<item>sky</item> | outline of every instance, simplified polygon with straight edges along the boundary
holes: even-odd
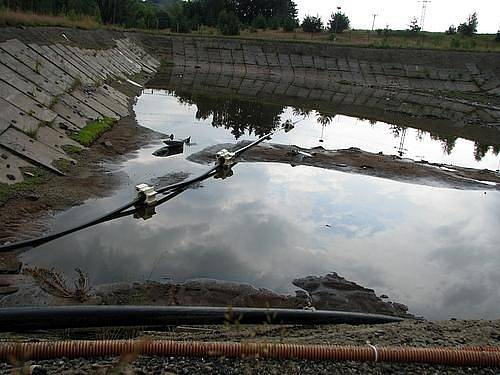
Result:
[[[338,6],[342,7],[342,11],[347,14],[351,21],[351,27],[357,29],[371,29],[373,18],[372,14],[376,13],[375,29],[383,28],[387,25],[392,29],[406,29],[412,18],[417,17],[420,21],[422,3],[415,0],[379,0],[375,1],[357,0],[340,0],[336,1],[326,0],[295,0],[298,6],[300,19],[307,15],[319,15],[325,23],[329,20],[331,14]],[[496,33],[500,28],[500,0],[477,0],[473,1],[455,0],[432,0],[427,5],[427,10],[424,25],[424,31],[445,31],[452,23],[456,26],[460,23],[465,21],[468,15],[476,11],[478,15],[479,24],[478,33]]]

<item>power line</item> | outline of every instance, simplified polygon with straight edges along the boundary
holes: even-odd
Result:
[[[422,32],[424,28],[425,16],[426,18],[427,5],[433,1],[430,0],[420,0],[417,2],[422,3],[422,8],[421,12],[420,25]]]

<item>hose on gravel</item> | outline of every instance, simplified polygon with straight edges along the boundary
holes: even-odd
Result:
[[[0,343],[0,360],[39,360],[59,358],[86,358],[116,356],[131,354],[150,356],[173,357],[193,357],[197,358],[214,357],[240,358],[297,359],[312,360],[378,362],[395,363],[412,363],[459,366],[500,367],[500,349],[493,347],[479,348],[475,347],[451,348],[384,347],[364,346],[299,345],[295,344],[253,343],[209,342],[184,342],[160,340],[117,340],[115,341],[68,341],[48,342]]]

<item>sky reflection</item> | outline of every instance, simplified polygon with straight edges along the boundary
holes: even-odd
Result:
[[[498,251],[500,216],[500,194],[496,192],[464,191],[426,187],[308,167],[293,167],[281,164],[261,163],[236,165],[234,176],[226,180],[207,180],[201,189],[190,190],[157,209],[157,214],[149,221],[125,218],[101,225],[42,246],[23,255],[26,263],[58,268],[69,273],[76,267],[89,271],[92,283],[170,278],[177,280],[201,277],[247,282],[281,292],[294,292],[292,280],[297,277],[335,272],[366,287],[375,289],[378,294],[387,294],[394,300],[409,305],[410,312],[434,319],[453,317],[466,318],[499,318],[500,295],[499,284],[500,255]],[[180,138],[192,135],[197,145],[188,148],[185,154],[195,152],[208,145],[235,140],[228,130],[214,127],[195,118],[196,108],[181,105],[172,97],[145,96],[140,99],[137,108],[138,119],[143,125],[168,133],[173,132]],[[112,197],[87,202],[84,206],[71,209],[57,217],[55,228],[68,227],[129,198],[133,192],[133,185],[171,172],[186,171],[199,174],[205,167],[185,161],[186,154],[164,159],[152,157],[151,152],[159,145],[152,145],[141,150],[136,158],[125,163],[123,167],[130,180]],[[281,135],[274,140],[281,142],[313,142],[301,133],[315,125],[306,123],[303,129],[288,137]],[[170,114],[166,118],[150,116],[153,111]]]

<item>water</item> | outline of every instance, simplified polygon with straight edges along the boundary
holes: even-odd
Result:
[[[294,278],[336,272],[348,279],[409,306],[411,312],[431,319],[452,318],[499,318],[500,294],[500,255],[498,251],[500,215],[500,196],[499,192],[464,191],[407,184],[377,178],[312,168],[269,163],[241,163],[234,168],[235,175],[227,180],[207,180],[200,189],[189,190],[156,210],[156,215],[148,221],[123,218],[65,237],[24,254],[25,263],[54,267],[69,273],[77,267],[89,272],[92,283],[171,278],[179,281],[197,276],[245,282],[287,293],[295,290],[291,283]],[[302,120],[293,132],[276,134],[272,142],[309,147],[321,145],[328,149],[358,147],[368,151],[395,154],[402,152],[402,156],[478,168],[496,169],[499,160],[493,148],[462,139],[446,138],[409,128],[405,130],[404,144],[400,147],[403,129],[379,122],[374,123],[345,116],[325,117],[312,112],[305,117],[300,111],[281,105],[243,102],[226,98],[214,100],[177,98],[165,91],[147,91],[140,97],[135,108],[139,124],[181,138],[192,136],[193,145],[186,148],[184,154],[166,158],[157,158],[150,154],[162,145],[157,143],[141,149],[136,157],[121,166],[130,179],[112,197],[89,201],[58,216],[53,230],[65,228],[81,222],[130,199],[135,184],[174,172],[202,173],[208,167],[188,162],[185,157],[210,145],[244,139],[255,139],[257,135],[264,134],[285,119]]]

